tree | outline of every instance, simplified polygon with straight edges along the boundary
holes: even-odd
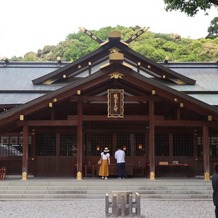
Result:
[[[187,38],[183,38],[179,35],[175,33],[168,34],[158,33],[154,33],[147,31],[138,38],[129,44],[130,48],[144,56],[158,62],[162,62],[167,56],[170,61],[178,62],[203,61],[218,61],[218,37],[197,39],[197,40]],[[74,61],[95,50],[100,47],[99,43],[89,37],[85,34],[81,32],[77,33],[69,34],[65,41],[60,42],[58,45],[54,46],[46,45],[43,49],[39,49],[37,53],[29,52],[25,54],[24,58],[15,56],[10,60],[17,61],[56,61],[57,57],[61,57],[61,61]],[[121,33],[121,38],[124,42],[126,40],[138,32],[141,28],[137,26],[128,28],[126,27],[118,26],[113,28],[111,27],[106,27],[99,30],[92,30],[91,32],[99,38],[104,41],[106,40],[109,32],[113,30],[119,30]],[[216,18],[212,24],[217,24]]]
[[[218,37],[218,17],[216,17],[211,21],[211,25],[208,29],[208,33],[207,38],[211,38],[212,39]]]
[[[210,60],[217,61],[218,55],[218,44],[213,42],[214,41],[206,41],[202,46],[202,48],[200,52],[199,53],[199,54],[201,58],[200,62],[201,61],[208,61]]]
[[[192,16],[196,15],[199,10],[203,10],[207,14],[206,10],[209,9],[214,6],[217,7],[218,5],[218,0],[188,0],[190,1],[184,0],[164,0],[164,2],[166,5],[166,11],[179,10],[182,12],[185,12],[188,16]]]
[[[53,59],[55,59],[55,57],[52,57],[52,49],[53,49],[56,47],[52,45],[53,46],[49,45],[45,45],[43,49],[39,49],[37,53],[37,56],[40,60],[45,61],[45,60],[50,61]]]
[[[19,56],[20,57],[14,56],[11,58],[10,57],[10,61],[23,61],[25,59],[23,57]]]
[[[24,56],[24,61],[37,61],[37,57],[36,53],[31,51],[31,52],[26,53]]]

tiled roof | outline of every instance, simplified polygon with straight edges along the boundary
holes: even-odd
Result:
[[[37,78],[41,77],[61,68],[69,64],[69,62],[59,64],[56,62],[10,62],[6,66],[4,62],[0,62],[0,99],[1,105],[23,104],[39,97],[45,94],[66,86],[66,83],[55,83],[48,85],[42,84],[34,85],[32,81]],[[204,102],[209,104],[218,106],[218,63],[168,63],[167,67],[180,74],[197,81],[194,85],[179,85],[166,80],[159,80],[157,81],[167,86],[176,90],[184,92],[193,97]],[[163,63],[159,63],[165,66],[167,66]]]
[[[54,62],[55,63],[46,62],[42,63],[36,62],[37,63],[31,62],[13,62],[6,65],[4,62],[0,62],[0,99],[1,105],[8,104],[23,104],[29,101],[39,97],[47,93],[59,89],[67,84],[53,84],[52,86],[44,85],[36,85],[38,86],[33,85],[32,80],[43,75],[45,75],[57,69],[66,64],[66,63],[62,64],[61,66]]]
[[[171,69],[177,72],[193,79],[197,81],[195,85],[178,85],[171,83],[167,84],[167,87],[168,86],[179,91],[181,91],[187,93],[188,95],[211,105],[218,106],[218,63],[172,63],[168,65]]]

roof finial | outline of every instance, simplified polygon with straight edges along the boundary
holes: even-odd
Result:
[[[84,33],[94,40],[98,43],[100,44],[104,42],[96,36],[91,32],[87,30],[87,29],[83,27],[79,27],[80,31],[84,32]]]
[[[145,32],[147,32],[150,27],[146,27],[148,28],[145,27],[143,28],[140,29],[140,30],[127,40],[124,42],[128,44],[135,40],[141,35]]]
[[[102,45],[106,43],[107,42],[109,41],[104,41],[100,39],[91,32],[85,28],[83,27],[79,27],[80,31],[84,32],[87,35],[98,43]],[[141,28],[140,30],[127,40],[125,41],[123,41],[123,43],[128,44],[135,40],[141,35],[149,29],[149,27],[143,27],[145,28]],[[118,40],[116,39],[120,40],[121,36],[121,33],[117,31],[113,31],[109,33],[109,40],[111,39],[114,40],[112,39]]]

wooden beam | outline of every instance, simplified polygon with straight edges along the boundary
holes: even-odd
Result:
[[[133,41],[134,41],[141,35],[146,32],[147,32],[150,27],[146,27],[142,28],[135,33],[135,34],[125,41],[125,43],[129,44],[130,43]]]
[[[92,39],[98,43],[101,44],[104,42],[91,32],[85,28],[83,27],[81,27],[79,28],[81,32],[83,32]]]
[[[81,100],[84,102],[90,102],[94,101],[103,102],[107,102],[107,97],[106,95],[104,96],[72,96],[71,98],[71,102],[77,102]],[[124,96],[125,102],[131,101],[142,102],[147,102],[151,100],[155,102],[159,102],[161,100],[160,97],[156,96],[125,96],[127,95]]]
[[[127,115],[123,117],[125,118],[109,118],[105,115],[83,115],[83,121],[119,121],[117,120],[124,121],[147,121],[149,120],[149,116],[147,115],[139,115],[135,116]],[[70,120],[76,120],[77,118],[77,116],[75,115],[69,115],[68,118]],[[158,120],[159,120],[163,119],[163,116],[155,116],[155,119]]]
[[[28,121],[17,121],[17,126],[22,126],[26,125],[31,126],[77,126],[77,120],[32,120]]]
[[[167,126],[182,127],[186,126],[187,127],[195,127],[197,126],[201,127],[205,125],[210,126],[217,126],[217,122],[200,121],[182,120],[155,120],[155,126]]]
[[[154,122],[155,126],[165,126],[180,127],[184,126],[191,127],[197,127],[197,126],[201,127],[205,125],[212,127],[218,125],[217,122],[200,121],[180,120],[164,120],[164,117],[160,115],[156,116],[158,115],[154,116]],[[17,126],[22,126],[26,125],[31,126],[77,126],[77,115],[68,115],[68,120],[37,120],[21,121],[17,121]],[[82,120],[85,121],[115,121],[115,122],[119,120],[120,121],[149,121],[149,116],[147,115],[138,115],[134,116],[128,115],[124,116],[124,118],[109,118],[105,115],[83,115]]]

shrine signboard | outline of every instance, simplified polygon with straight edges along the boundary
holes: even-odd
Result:
[[[124,118],[124,90],[122,89],[108,89],[108,93],[107,97],[108,103],[108,118]]]

